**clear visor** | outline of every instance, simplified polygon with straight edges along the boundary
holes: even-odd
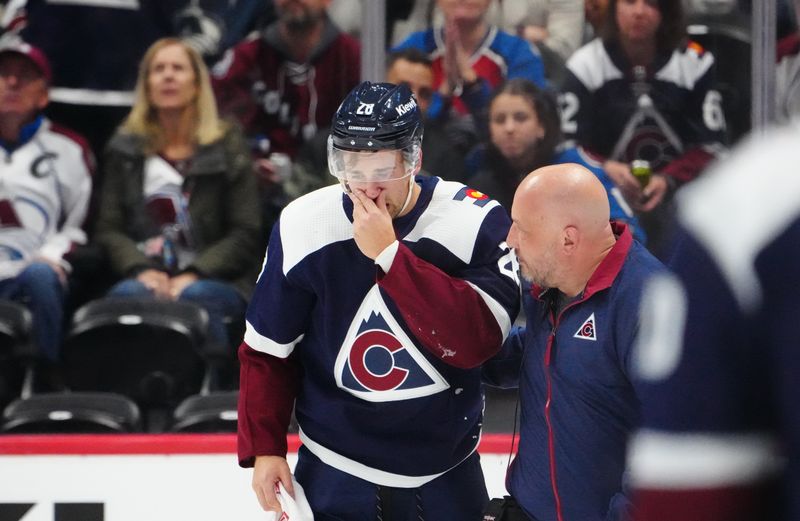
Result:
[[[403,179],[415,174],[417,170],[416,160],[409,164],[405,157],[409,154],[396,150],[358,151],[343,150],[333,146],[332,139],[328,139],[328,162],[330,173],[341,181],[348,183],[375,183]],[[412,157],[417,155],[412,153]]]

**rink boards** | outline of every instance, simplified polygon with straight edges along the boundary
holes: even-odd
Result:
[[[54,435],[0,436],[0,519],[11,521],[171,521],[179,520],[206,521],[216,520],[266,521],[265,513],[261,512],[250,486],[251,470],[239,468],[236,462],[236,435],[220,434],[133,435]],[[490,496],[502,495],[505,491],[503,483],[511,445],[511,436],[507,434],[484,434],[479,449]],[[294,464],[299,443],[296,436],[289,436],[289,462]]]

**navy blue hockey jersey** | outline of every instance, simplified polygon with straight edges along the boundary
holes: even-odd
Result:
[[[725,123],[720,94],[713,87],[715,64],[713,55],[695,44],[658,56],[655,63],[646,70],[631,66],[618,45],[606,44],[599,38],[580,48],[567,62],[567,73],[559,100],[561,105],[562,129],[567,138],[606,158],[629,163],[636,159],[649,161],[654,171],[664,173],[679,182],[685,182],[695,178],[706,165],[719,151],[724,140]]]
[[[633,481],[639,497],[640,520],[800,520],[800,410],[797,387],[800,377],[800,353],[796,328],[800,322],[800,178],[794,165],[800,130],[783,130],[748,143],[679,196],[679,228],[673,244],[671,267],[675,274],[654,280],[646,295],[637,369],[643,384],[643,427],[634,440],[630,462]]]
[[[296,391],[295,411],[304,445],[325,463],[376,484],[415,488],[449,470],[475,451],[479,442],[483,402],[478,364],[498,351],[518,310],[518,285],[512,265],[512,255],[504,241],[511,222],[498,203],[460,184],[420,176],[421,193],[413,210],[393,222],[400,246],[388,274],[360,252],[353,238],[352,204],[337,185],[320,189],[287,205],[272,234],[265,263],[248,311],[245,342],[240,351],[242,371],[240,410],[240,459],[245,466],[254,455],[285,453],[286,409]]]

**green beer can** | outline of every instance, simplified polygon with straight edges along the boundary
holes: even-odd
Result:
[[[639,182],[641,187],[644,188],[646,187],[650,180],[652,172],[650,164],[647,160],[637,160],[632,161],[631,166],[631,171],[633,175]]]

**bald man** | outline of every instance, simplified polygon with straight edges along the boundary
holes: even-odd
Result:
[[[503,387],[518,387],[522,412],[519,450],[507,478],[507,487],[529,519],[538,521],[609,520],[625,519],[629,503],[623,492],[626,439],[639,417],[636,388],[631,379],[631,349],[639,325],[638,308],[644,280],[665,267],[634,240],[627,225],[609,221],[609,203],[604,187],[590,171],[574,163],[543,167],[528,175],[515,192],[508,244],[515,250],[523,279],[523,301],[528,327],[516,329],[505,343],[502,354],[484,366],[484,376],[490,383]]]

